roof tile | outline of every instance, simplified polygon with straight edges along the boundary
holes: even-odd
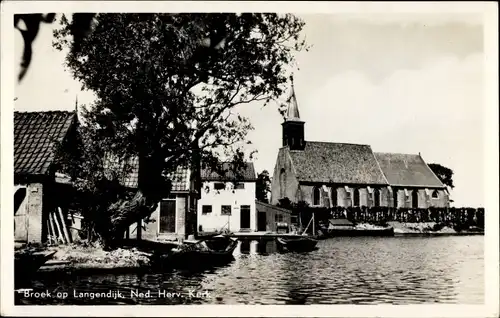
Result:
[[[14,112],[14,174],[46,174],[54,159],[54,155],[53,148],[56,142],[61,142],[65,137],[75,118],[75,113],[66,111],[49,111],[45,112]]]
[[[390,185],[399,186],[445,187],[428,166],[420,155],[387,153],[375,153],[375,156],[382,170]]]
[[[221,174],[208,168],[202,169],[201,176],[202,181],[237,181],[235,180],[244,181],[256,181],[256,175],[253,163],[247,161],[244,168],[239,169],[239,171],[233,171],[232,164],[231,162],[222,162],[222,170],[226,173]]]
[[[291,151],[287,148],[281,149],[288,151],[292,160],[299,181],[313,182],[332,183],[365,184],[387,184],[387,183],[376,161],[371,148],[369,145],[363,145],[342,143],[322,142],[315,142],[307,141],[304,150]]]

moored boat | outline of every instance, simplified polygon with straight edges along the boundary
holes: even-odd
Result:
[[[234,259],[233,253],[236,248],[238,243],[237,239],[232,238],[220,235],[219,236],[204,240],[187,240],[172,250],[168,253],[161,256],[162,262],[166,267],[181,268],[207,267],[227,264]]]
[[[304,235],[298,235],[296,236],[292,236],[280,237],[276,238],[277,245],[279,250],[285,252],[306,252],[310,251],[315,250],[318,240],[314,238]]]
[[[315,250],[318,242],[318,236],[311,236],[306,234],[309,227],[312,223],[313,233],[316,233],[315,230],[314,213],[306,228],[301,235],[289,235],[277,237],[276,239],[278,250],[282,252],[307,252]]]
[[[23,285],[28,284],[31,279],[41,266],[45,264],[48,260],[52,258],[57,251],[31,251],[27,250],[25,251],[15,251],[14,271],[15,283],[16,288],[20,287]]]

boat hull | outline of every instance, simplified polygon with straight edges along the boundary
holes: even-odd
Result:
[[[237,240],[227,240],[225,244],[223,240],[212,241],[207,243],[204,249],[197,245],[183,246],[181,247],[161,256],[161,262],[164,267],[173,268],[191,269],[225,265],[234,260],[233,253],[236,248],[238,243]]]
[[[278,238],[276,239],[278,250],[285,252],[306,252],[315,250],[318,240],[311,238],[303,237],[305,238]]]
[[[15,254],[14,268],[15,288],[23,287],[24,285],[28,285],[31,280],[40,267],[44,265],[49,259],[51,259],[56,252],[54,251],[48,252],[18,253]]]
[[[385,237],[394,236],[394,231],[393,227],[388,229],[340,229],[330,230],[327,235],[330,237],[353,237],[360,236],[381,237]]]

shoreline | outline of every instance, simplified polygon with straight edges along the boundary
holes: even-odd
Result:
[[[38,269],[37,273],[41,275],[56,273],[82,274],[111,273],[124,273],[134,271],[146,272],[150,270],[152,266],[151,258],[152,253],[142,251],[136,247],[121,247],[111,251],[105,251],[99,246],[86,246],[82,244],[69,244],[71,245],[50,246],[45,248],[46,251],[55,251],[54,257]],[[469,230],[457,231],[446,226],[436,231],[430,230],[436,225],[431,223],[409,223],[405,224],[397,222],[389,222],[388,228],[394,228],[394,235],[391,237],[435,237],[458,236],[484,236],[484,231],[479,230]],[[355,231],[363,232],[363,228]]]

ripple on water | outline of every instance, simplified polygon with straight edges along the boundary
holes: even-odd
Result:
[[[318,242],[319,250],[306,254],[276,254],[268,244],[266,255],[248,254],[236,254],[233,262],[227,266],[198,273],[186,271],[176,271],[161,273],[79,276],[63,275],[57,277],[43,276],[32,284],[35,290],[53,289],[64,290],[76,289],[80,291],[106,291],[112,289],[128,290],[137,289],[144,291],[161,288],[180,292],[209,290],[214,296],[206,299],[171,298],[167,299],[133,300],[129,299],[115,300],[115,304],[153,303],[164,304],[195,303],[232,304],[406,304],[429,303],[484,303],[483,237],[403,238],[360,238],[334,238]],[[74,304],[88,303],[101,304],[103,300],[84,301],[68,299],[64,301],[53,300],[53,303]]]

